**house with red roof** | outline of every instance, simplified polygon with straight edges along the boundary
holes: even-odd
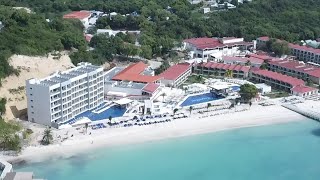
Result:
[[[314,95],[318,95],[318,89],[311,87],[303,85],[300,85],[296,86],[292,88],[291,89],[291,94],[302,97],[312,96]]]
[[[223,55],[224,56],[234,56],[239,54],[240,53],[239,49],[246,50],[255,49],[254,44],[253,42],[245,42],[243,38],[228,37],[224,38],[211,38],[204,37],[200,38],[196,38],[186,39],[183,42],[183,49],[188,50],[192,53],[190,58],[199,58],[206,59],[210,58],[215,59],[221,59]]]
[[[158,76],[162,78],[160,82],[166,86],[175,87],[177,87],[187,80],[188,76],[191,75],[192,71],[192,65],[188,63],[180,63],[170,67]]]
[[[73,11],[73,12],[66,14],[62,17],[65,19],[76,19],[80,20],[83,24],[87,24],[89,21],[90,16],[91,18],[91,12],[89,11]]]
[[[232,72],[233,77],[240,78],[247,78],[249,74],[250,66],[247,66],[235,64],[228,64],[213,62],[208,62],[206,63],[200,63],[195,65],[194,68],[194,73],[203,75],[214,76],[225,76],[228,70]]]

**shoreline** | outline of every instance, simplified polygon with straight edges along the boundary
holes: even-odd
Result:
[[[40,162],[53,159],[69,158],[81,154],[85,154],[90,151],[95,149],[112,147],[112,146],[136,144],[150,142],[167,139],[211,133],[242,128],[246,128],[300,121],[307,118],[299,114],[291,111],[279,105],[264,107],[253,105],[249,111],[238,112],[199,119],[199,116],[194,115],[188,118],[175,120],[168,123],[137,127],[123,128],[109,128],[94,130],[88,129],[88,133],[91,132],[91,135],[85,134],[87,135],[80,134],[69,140],[64,141],[64,142],[47,146],[31,146],[24,148],[20,154],[14,157],[10,156],[5,156],[4,159],[14,164],[18,164],[22,162],[31,163],[36,162]]]

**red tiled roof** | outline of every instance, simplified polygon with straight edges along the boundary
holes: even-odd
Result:
[[[141,75],[141,74],[148,66],[142,62],[137,62],[139,63],[132,64],[130,65],[112,78],[112,80],[129,81],[139,82],[146,83],[151,83],[156,81],[160,79],[160,77],[159,76],[155,76]]]
[[[217,38],[209,38],[203,37],[205,38],[193,38],[184,40],[184,42],[191,44],[194,46],[199,49],[209,49],[220,48],[229,46],[240,45],[251,45],[254,43],[250,42],[245,42],[227,43],[225,44],[221,43],[219,39]],[[233,39],[235,38],[230,38],[228,39]],[[224,39],[227,40],[228,38],[226,38]]]
[[[311,87],[303,85],[298,85],[294,87],[291,89],[293,92],[303,93],[310,92],[318,89]]]
[[[290,84],[293,87],[299,85],[304,85],[304,81],[300,79],[295,78],[290,76],[284,75],[280,73],[275,72],[266,70],[255,70],[251,72],[254,74],[255,74],[270,78],[276,80],[286,83]]]
[[[68,19],[83,19],[87,18],[92,14],[88,11],[75,11],[68,14],[65,14],[63,17],[63,18]]]
[[[320,69],[319,67],[308,64],[305,64],[305,63],[293,60],[286,60],[286,59],[284,60],[272,61],[268,62],[269,64],[274,65],[288,69],[298,71],[296,72],[300,72],[308,74],[312,76],[320,78]]]
[[[160,85],[158,84],[152,83],[148,83],[142,90],[149,93],[153,93],[158,89]]]
[[[259,37],[258,40],[265,41],[269,41],[270,38],[267,36],[261,36],[263,37]]]
[[[295,44],[289,43],[289,47],[292,49],[296,49],[301,51],[305,51],[317,54],[320,54],[320,49],[316,49],[311,47],[305,46],[301,46],[297,44]]]
[[[172,66],[165,71],[160,74],[159,76],[165,78],[163,79],[172,80],[176,80],[179,76],[185,72],[190,68],[191,68],[191,65],[188,63],[179,63],[181,64],[177,64]]]
[[[212,62],[208,62],[206,63],[198,64],[198,66],[206,67],[208,68],[212,68],[228,70],[234,70],[238,71],[249,72],[250,68],[249,66],[239,65],[233,65],[221,63]]]

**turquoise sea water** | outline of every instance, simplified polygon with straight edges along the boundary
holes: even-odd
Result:
[[[233,180],[316,180],[320,179],[320,124],[311,120],[304,121],[285,124],[239,129],[208,134],[152,142],[141,144],[122,146],[92,151],[73,158],[60,160],[53,160],[41,163],[32,164],[28,164],[22,167],[14,167],[19,171],[34,171],[37,177],[45,178],[49,180],[96,180],[94,179],[126,180]]]

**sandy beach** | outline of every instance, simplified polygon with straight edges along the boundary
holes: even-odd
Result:
[[[13,157],[3,157],[7,160],[11,162],[19,161],[23,160],[33,162],[37,162],[47,160],[51,158],[65,158],[74,156],[80,153],[84,153],[90,150],[105,147],[126,144],[139,143],[178,137],[207,133],[238,128],[258,126],[290,122],[300,121],[306,118],[279,105],[266,106],[253,105],[249,110],[241,112],[235,112],[228,114],[220,115],[211,117],[201,118],[200,117],[206,114],[194,114],[188,118],[175,120],[172,122],[146,126],[135,126],[127,128],[105,128],[97,130],[88,129],[88,134],[77,134],[75,129],[72,130],[68,129],[69,138],[65,141],[46,146],[31,146],[24,148],[19,156]],[[54,131],[54,137],[60,135],[67,131]],[[70,137],[71,133],[75,136]]]

